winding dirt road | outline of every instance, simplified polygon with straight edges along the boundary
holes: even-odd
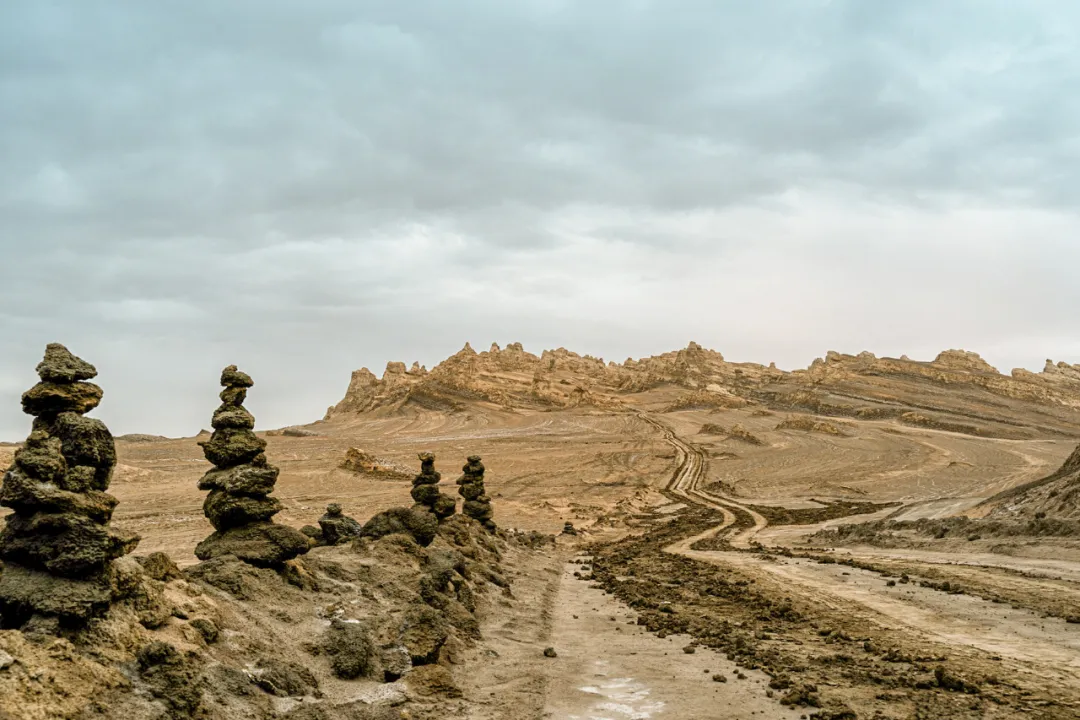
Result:
[[[768,524],[765,517],[732,499],[702,489],[708,464],[706,453],[680,437],[662,421],[641,411],[638,417],[658,429],[676,453],[676,468],[666,488],[671,493],[690,502],[723,512],[723,523],[699,535],[673,544],[664,550],[703,562],[736,567],[767,574],[782,581],[791,591],[858,615],[881,626],[920,634],[929,640],[981,649],[990,655],[1008,657],[1044,675],[1070,684],[1080,680],[1080,626],[1070,625],[1058,619],[1048,619],[1026,609],[1008,608],[975,597],[951,595],[931,588],[888,585],[878,574],[845,566],[795,558],[765,561],[759,554],[735,551],[699,551],[691,548],[698,541],[738,527],[727,541],[738,550],[749,549]],[[995,565],[1026,570],[1047,570],[1045,563],[1015,558],[1001,558]],[[1058,562],[1052,564],[1062,579],[1080,579],[1080,565]],[[896,558],[897,553],[860,549],[858,557],[871,560]],[[902,555],[905,560],[920,561],[918,551],[903,550]],[[939,564],[948,561],[938,553],[924,562]],[[1012,578],[1023,584],[1024,578]]]

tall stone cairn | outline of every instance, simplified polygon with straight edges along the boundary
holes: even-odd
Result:
[[[491,503],[491,499],[486,493],[484,485],[484,476],[485,468],[481,461],[480,456],[472,455],[467,458],[467,463],[463,468],[463,475],[456,481],[459,487],[458,491],[464,499],[463,514],[480,522],[490,531],[494,531],[496,526],[492,518],[494,513]]]
[[[0,494],[0,505],[13,509],[0,536],[0,557],[5,562],[0,581],[0,617],[3,627],[18,628],[35,616],[51,618],[68,627],[78,626],[108,610],[111,600],[112,561],[134,550],[140,537],[113,529],[108,524],[118,500],[106,493],[117,458],[113,437],[102,421],[82,416],[99,405],[104,391],[97,385],[87,381],[98,375],[95,367],[70,353],[62,344],[48,344],[43,361],[36,368],[41,381],[22,395],[22,409],[34,418],[31,434],[15,455],[12,467],[5,473]]]
[[[204,513],[217,531],[197,545],[195,553],[199,559],[206,560],[230,554],[254,566],[275,568],[310,549],[310,542],[304,534],[290,527],[273,523],[270,519],[282,509],[281,501],[271,497],[279,472],[278,468],[268,464],[264,451],[266,442],[254,434],[254,416],[242,406],[248,390],[254,384],[251,377],[231,365],[223,370],[220,381],[224,389],[219,396],[222,402],[213,415],[211,423],[214,430],[209,440],[201,442],[205,457],[216,466],[200,479],[198,489],[210,491],[204,502]]]
[[[438,486],[441,476],[434,468],[435,456],[431,453],[425,452],[418,455],[421,462],[421,473],[414,478],[411,493],[412,498],[416,503],[434,514],[441,520],[454,515],[456,511],[456,499],[442,493]]]

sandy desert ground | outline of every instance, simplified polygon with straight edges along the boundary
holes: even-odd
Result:
[[[450,487],[467,455],[481,455],[498,525],[556,536],[536,549],[508,545],[501,562],[513,582],[513,598],[485,604],[476,641],[449,664],[459,691],[394,704],[398,716],[491,718],[640,719],[687,718],[1080,718],[1080,538],[1067,530],[1043,535],[979,532],[980,522],[1008,511],[1000,494],[1053,474],[1072,453],[1080,436],[1080,381],[1053,373],[1047,380],[1003,376],[963,353],[925,364],[833,355],[800,374],[732,364],[691,344],[686,350],[619,367],[561,351],[539,357],[508,348],[478,354],[464,351],[429,373],[391,365],[381,380],[356,374],[344,401],[311,426],[265,432],[268,458],[282,470],[275,494],[285,505],[276,521],[299,527],[314,523],[332,501],[361,522],[390,507],[406,505],[419,451],[431,452]],[[203,516],[198,478],[210,468],[195,436],[182,439],[118,438],[119,464],[110,490],[120,501],[112,523],[143,536],[135,555],[164,551],[182,567],[195,567],[194,546],[213,529]],[[834,529],[847,524],[972,518],[964,533],[848,541]],[[341,466],[349,448],[361,448],[393,472],[358,472]],[[562,533],[569,521],[579,534]]]

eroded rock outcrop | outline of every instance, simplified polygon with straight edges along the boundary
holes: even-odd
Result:
[[[480,456],[473,455],[468,457],[461,477],[456,481],[459,487],[458,491],[464,499],[462,513],[480,522],[490,531],[494,531],[496,526],[492,518],[494,513],[491,503],[491,499],[486,493],[484,482],[484,476],[485,468],[481,461]]]
[[[13,466],[4,475],[0,504],[13,510],[0,537],[0,554],[5,564],[0,580],[0,613],[5,627],[18,627],[35,615],[57,618],[66,625],[77,625],[107,610],[111,601],[112,561],[132,551],[140,538],[108,527],[117,500],[107,492],[117,458],[113,437],[102,421],[82,416],[100,403],[102,388],[88,381],[97,375],[95,367],[70,353],[62,344],[48,344],[44,359],[36,368],[41,381],[22,396],[23,411],[35,417],[31,433],[24,446],[15,453]]]
[[[217,531],[196,546],[196,555],[201,561],[231,554],[252,565],[278,568],[286,561],[306,552],[311,547],[307,536],[290,527],[273,523],[271,518],[282,509],[281,501],[271,497],[279,472],[277,468],[268,464],[264,451],[266,443],[253,432],[254,418],[243,405],[248,390],[254,383],[250,377],[232,365],[222,371],[221,382],[225,389],[220,393],[222,403],[213,414],[212,424],[214,431],[209,440],[201,441],[205,457],[216,466],[200,479],[198,488],[210,491],[204,502],[204,513]]]

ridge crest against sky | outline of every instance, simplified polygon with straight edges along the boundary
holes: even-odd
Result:
[[[0,287],[0,439],[20,439],[30,428],[17,403],[47,342],[60,341],[98,367],[106,396],[96,413],[116,431],[190,435],[208,423],[220,367],[237,362],[257,380],[251,408],[266,427],[315,420],[344,393],[351,370],[401,359],[433,365],[462,346],[521,341],[531,351],[560,346],[609,359],[653,355],[697,341],[734,359],[802,368],[829,349],[929,359],[947,347],[974,349],[1000,369],[1041,368],[1046,357],[1080,363],[1080,292],[1073,276],[1080,262],[1080,8],[1075,2],[651,2],[387,2],[250,0],[175,3],[8,0],[0,5],[0,246],[6,271]]]

